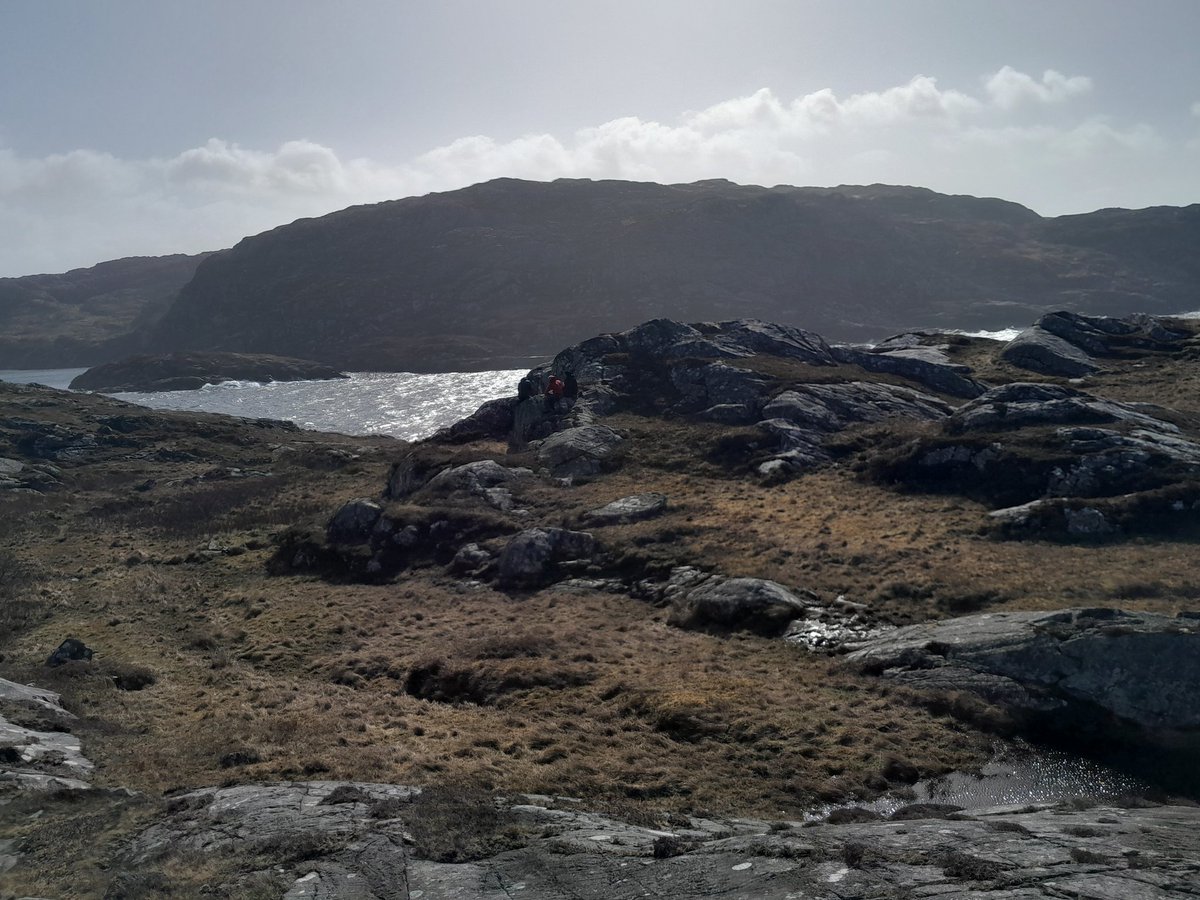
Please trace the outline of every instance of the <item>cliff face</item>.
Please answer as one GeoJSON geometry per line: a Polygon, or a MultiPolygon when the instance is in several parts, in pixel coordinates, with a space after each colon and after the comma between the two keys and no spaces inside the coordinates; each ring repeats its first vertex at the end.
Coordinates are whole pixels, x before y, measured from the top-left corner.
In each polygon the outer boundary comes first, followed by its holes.
{"type": "Polygon", "coordinates": [[[319,219],[303,220],[250,238],[204,262],[155,332],[154,347],[269,352],[319,359],[345,368],[418,369],[493,367],[552,352],[565,341],[624,327],[657,315],[696,320],[752,316],[814,328],[835,339],[871,338],[914,326],[1002,327],[1031,320],[1052,307],[1103,313],[1176,311],[1196,301],[1200,267],[1184,250],[1200,243],[1200,208],[1106,212],[1048,220],[1017,204],[902,187],[764,188],[713,181],[684,185],[566,180],[540,184],[503,179],[452,192],[347,209],[319,219]]]}
{"type": "Polygon", "coordinates": [[[0,279],[0,368],[33,368],[90,364],[131,350],[139,341],[131,333],[149,324],[162,314],[207,254],[120,259],[69,272],[0,279]]]}

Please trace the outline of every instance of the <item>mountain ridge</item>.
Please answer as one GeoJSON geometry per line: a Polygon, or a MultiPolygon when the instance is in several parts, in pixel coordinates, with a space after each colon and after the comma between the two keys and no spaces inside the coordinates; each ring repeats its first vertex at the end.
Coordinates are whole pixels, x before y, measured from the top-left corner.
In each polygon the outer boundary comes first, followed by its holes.
{"type": "MultiPolygon", "coordinates": [[[[993,329],[1024,324],[1056,309],[1119,315],[1136,309],[1166,315],[1200,305],[1200,263],[1190,249],[1200,245],[1200,205],[1097,212],[1049,219],[1010,200],[943,194],[921,187],[876,184],[820,187],[738,185],[720,178],[686,184],[572,179],[539,183],[504,177],[458,190],[361,205],[275,227],[203,258],[159,319],[142,318],[97,353],[108,360],[134,352],[205,351],[266,353],[313,359],[344,369],[432,371],[517,367],[573,341],[659,316],[695,321],[750,317],[809,327],[840,340],[870,340],[913,328],[993,329]]],[[[0,364],[12,364],[8,349],[0,343],[0,364]]]]}

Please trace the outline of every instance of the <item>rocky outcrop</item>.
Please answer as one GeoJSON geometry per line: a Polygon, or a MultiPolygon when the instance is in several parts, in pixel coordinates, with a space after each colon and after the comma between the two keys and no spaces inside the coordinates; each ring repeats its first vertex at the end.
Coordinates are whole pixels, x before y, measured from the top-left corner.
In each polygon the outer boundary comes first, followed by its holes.
{"type": "Polygon", "coordinates": [[[933,490],[964,493],[999,507],[992,520],[1008,534],[1039,532],[1084,537],[1186,525],[1193,516],[1194,480],[1200,476],[1200,444],[1183,433],[1169,410],[1150,405],[1116,402],[1065,386],[1035,383],[1013,383],[992,389],[958,408],[944,421],[940,435],[919,438],[899,454],[879,465],[881,477],[933,490]]]}
{"type": "Polygon", "coordinates": [[[27,463],[21,460],[0,457],[0,491],[44,493],[62,488],[62,471],[49,463],[27,463]]]}
{"type": "Polygon", "coordinates": [[[830,349],[836,362],[856,365],[868,371],[898,375],[918,383],[935,392],[955,397],[971,399],[986,391],[986,386],[970,376],[970,367],[953,363],[940,347],[924,345],[909,345],[899,346],[900,342],[894,338],[890,344],[886,342],[869,350],[847,346],[836,346],[830,349]]]}
{"type": "Polygon", "coordinates": [[[1134,405],[1108,400],[1082,391],[1058,385],[1016,382],[993,388],[978,398],[958,408],[946,423],[947,430],[953,433],[988,431],[1004,431],[1047,425],[1077,425],[1120,424],[1149,429],[1166,434],[1178,434],[1178,427],[1156,416],[1154,412],[1166,413],[1144,404],[1134,405]]]}
{"type": "Polygon", "coordinates": [[[763,406],[758,427],[776,437],[779,442],[778,451],[759,467],[760,474],[767,476],[788,471],[799,471],[827,463],[831,458],[824,448],[824,438],[855,424],[873,423],[892,418],[906,418],[922,421],[944,420],[951,412],[951,407],[937,398],[914,390],[893,385],[855,381],[844,384],[800,384],[779,394],[763,406]]]}
{"type": "Polygon", "coordinates": [[[423,844],[421,822],[428,803],[417,789],[396,785],[342,782],[307,782],[212,788],[172,796],[165,817],[136,836],[118,863],[131,871],[211,854],[270,863],[290,852],[293,862],[280,886],[286,897],[373,900],[398,897],[553,900],[568,897],[627,900],[649,896],[688,900],[720,896],[773,900],[800,897],[840,900],[850,897],[994,897],[998,900],[1063,896],[1168,900],[1195,896],[1191,887],[1200,877],[1200,809],[1190,806],[1003,806],[967,810],[937,806],[902,808],[887,820],[865,815],[866,821],[808,823],[676,816],[669,827],[652,828],[580,809],[578,803],[531,796],[481,810],[457,823],[460,843],[482,848],[467,858],[440,863],[423,844]]]}
{"type": "Polygon", "coordinates": [[[501,588],[527,588],[540,587],[564,576],[565,571],[587,565],[598,550],[598,545],[591,533],[572,531],[560,528],[536,528],[523,531],[511,538],[501,551],[498,562],[497,583],[501,588]]]}
{"type": "Polygon", "coordinates": [[[1012,365],[1042,374],[1069,377],[1079,377],[1099,371],[1100,366],[1093,357],[1118,357],[1133,349],[1144,351],[1176,350],[1188,335],[1184,332],[1170,327],[1166,321],[1142,313],[1121,318],[1092,316],[1063,311],[1046,314],[1034,325],[1009,342],[1001,352],[1001,358],[1012,365]]]}
{"type": "Polygon", "coordinates": [[[1200,696],[1194,686],[1200,683],[1200,615],[1165,616],[1103,608],[1079,609],[1050,612],[991,613],[904,627],[876,637],[847,657],[847,663],[905,685],[942,692],[969,691],[1041,726],[1099,740],[1122,740],[1174,749],[1181,747],[1200,748],[1200,696]]]}
{"type": "Polygon", "coordinates": [[[340,379],[348,377],[343,373],[326,365],[305,360],[264,354],[176,352],[157,356],[136,356],[90,368],[71,381],[71,389],[110,393],[194,390],[204,386],[233,380],[263,382],[340,379]]]}

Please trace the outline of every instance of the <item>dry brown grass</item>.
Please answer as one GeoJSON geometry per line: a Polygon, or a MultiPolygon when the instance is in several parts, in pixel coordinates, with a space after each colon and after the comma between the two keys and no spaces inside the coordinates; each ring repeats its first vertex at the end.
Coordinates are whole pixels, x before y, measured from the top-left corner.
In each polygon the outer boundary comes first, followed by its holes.
{"type": "MultiPolygon", "coordinates": [[[[177,563],[211,538],[207,530],[167,529],[135,515],[88,515],[128,497],[136,483],[153,476],[155,504],[180,502],[193,487],[174,485],[180,466],[163,462],[107,463],[71,496],[29,505],[30,527],[0,533],[0,549],[43,574],[36,591],[47,617],[3,638],[1,675],[52,683],[86,722],[81,731],[102,783],[150,791],[227,782],[310,777],[457,785],[492,792],[534,792],[574,796],[651,821],[680,810],[791,816],[816,801],[864,797],[887,785],[885,773],[913,765],[924,773],[971,765],[986,758],[991,738],[957,719],[792,645],[751,636],[716,637],[667,627],[664,611],[627,596],[563,588],[512,596],[453,578],[425,562],[388,584],[331,584],[315,578],[267,575],[274,509],[312,509],[318,522],[349,498],[379,494],[397,449],[332,472],[294,466],[275,493],[246,504],[264,515],[217,517],[219,542],[245,552],[177,563]],[[40,666],[48,652],[69,634],[97,650],[90,677],[51,676],[40,666]],[[118,688],[114,672],[148,669],[157,680],[137,692],[118,688]]],[[[1099,547],[1000,542],[980,535],[982,506],[954,498],[892,492],[838,466],[776,486],[764,486],[715,461],[728,428],[622,416],[612,422],[631,438],[621,469],[570,488],[538,483],[519,495],[535,522],[576,527],[585,511],[636,491],[659,490],[669,497],[668,512],[652,521],[595,529],[616,573],[641,577],[688,563],[728,574],[768,577],[790,586],[869,603],[882,618],[903,623],[975,609],[1043,609],[1104,602],[1167,612],[1195,605],[1200,583],[1191,573],[1192,544],[1146,541],[1099,547]]],[[[455,462],[497,451],[497,446],[480,444],[420,451],[455,462]]],[[[269,458],[267,448],[253,442],[241,450],[224,449],[226,463],[269,458]]],[[[469,498],[439,499],[464,515],[494,515],[469,498]]]]}

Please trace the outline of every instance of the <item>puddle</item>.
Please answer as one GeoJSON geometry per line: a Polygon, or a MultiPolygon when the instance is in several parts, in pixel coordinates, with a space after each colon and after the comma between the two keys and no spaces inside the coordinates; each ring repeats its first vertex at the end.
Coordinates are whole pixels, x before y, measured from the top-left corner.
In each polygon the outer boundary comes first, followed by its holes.
{"type": "Polygon", "coordinates": [[[889,796],[870,803],[848,804],[828,807],[805,817],[810,820],[821,819],[837,808],[864,808],[886,817],[901,808],[916,803],[952,804],[968,810],[992,806],[1054,803],[1080,798],[1102,801],[1111,801],[1126,796],[1143,796],[1162,793],[1149,782],[1098,762],[1065,752],[1021,744],[1003,749],[977,773],[956,772],[918,782],[901,796],[889,796]]]}

